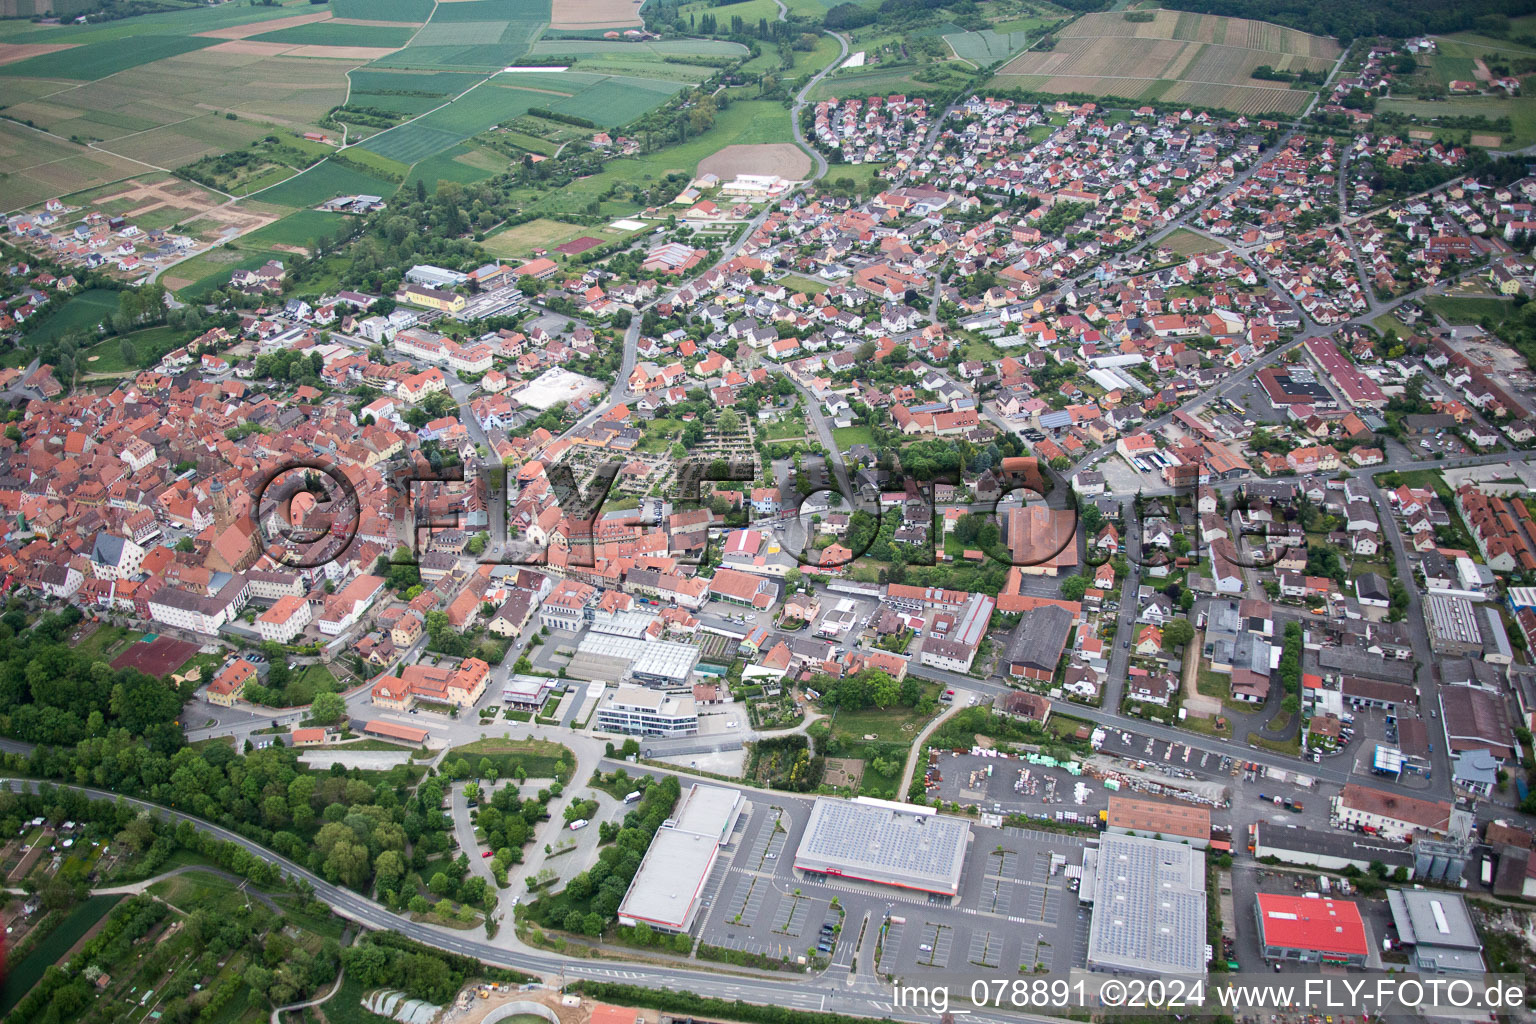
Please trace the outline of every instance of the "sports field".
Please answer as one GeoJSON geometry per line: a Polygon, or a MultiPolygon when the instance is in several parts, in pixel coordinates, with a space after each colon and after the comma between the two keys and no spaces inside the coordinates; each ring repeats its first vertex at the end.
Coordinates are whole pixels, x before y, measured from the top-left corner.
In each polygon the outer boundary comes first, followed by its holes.
{"type": "Polygon", "coordinates": [[[1251,78],[1254,69],[1265,64],[1282,71],[1330,71],[1340,52],[1334,40],[1263,22],[1206,15],[1157,11],[1152,22],[1130,22],[1118,11],[1086,15],[1062,30],[1054,50],[1025,52],[1006,65],[992,80],[1000,87],[1059,93],[1081,93],[1218,108],[1251,114],[1272,112],[1297,113],[1306,106],[1313,93],[1251,78]]]}
{"type": "Polygon", "coordinates": [[[485,249],[493,255],[509,259],[531,257],[534,249],[550,249],[581,236],[590,233],[592,229],[578,225],[542,218],[508,228],[489,237],[482,243],[485,249]]]}
{"type": "Polygon", "coordinates": [[[111,662],[111,667],[116,669],[133,668],[152,676],[164,676],[178,668],[197,653],[197,644],[164,636],[157,636],[154,640],[147,642],[140,641],[133,644],[126,651],[111,662]]]}

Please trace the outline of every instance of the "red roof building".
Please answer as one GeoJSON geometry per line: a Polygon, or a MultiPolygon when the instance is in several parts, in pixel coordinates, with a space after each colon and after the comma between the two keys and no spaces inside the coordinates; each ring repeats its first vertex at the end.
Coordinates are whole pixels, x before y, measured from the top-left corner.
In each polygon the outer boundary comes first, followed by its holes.
{"type": "Polygon", "coordinates": [[[1369,951],[1364,924],[1356,904],[1351,901],[1326,898],[1310,898],[1285,894],[1259,893],[1256,897],[1256,917],[1265,958],[1363,966],[1369,951]]]}

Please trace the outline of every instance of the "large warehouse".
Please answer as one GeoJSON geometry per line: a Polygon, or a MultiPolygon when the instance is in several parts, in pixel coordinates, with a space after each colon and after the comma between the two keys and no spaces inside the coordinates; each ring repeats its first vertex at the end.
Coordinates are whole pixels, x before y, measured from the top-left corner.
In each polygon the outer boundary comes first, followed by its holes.
{"type": "Polygon", "coordinates": [[[1352,901],[1328,898],[1315,899],[1285,894],[1259,893],[1256,897],[1255,912],[1259,930],[1260,944],[1265,958],[1364,966],[1370,950],[1364,923],[1356,904],[1352,901]]]}
{"type": "Polygon", "coordinates": [[[671,821],[658,829],[618,911],[620,923],[631,927],[643,921],[655,930],[680,933],[691,928],[700,907],[699,897],[718,856],[719,849],[729,837],[743,808],[741,791],[696,783],[683,798],[671,821]]]}
{"type": "Polygon", "coordinates": [[[942,816],[924,808],[865,797],[849,800],[823,796],[816,800],[794,859],[794,868],[798,871],[921,891],[951,897],[957,895],[971,833],[969,823],[956,818],[942,816]]]}
{"type": "Polygon", "coordinates": [[[1204,854],[1184,844],[1106,832],[1085,862],[1083,890],[1093,894],[1087,965],[1091,970],[1176,975],[1202,974],[1206,968],[1207,903],[1204,854]]]}

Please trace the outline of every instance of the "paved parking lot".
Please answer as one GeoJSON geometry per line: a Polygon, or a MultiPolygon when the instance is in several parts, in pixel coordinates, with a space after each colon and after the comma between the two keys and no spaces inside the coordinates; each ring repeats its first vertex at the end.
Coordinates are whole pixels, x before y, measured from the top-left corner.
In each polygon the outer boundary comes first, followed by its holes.
{"type": "Polygon", "coordinates": [[[1050,814],[1060,811],[1072,811],[1090,816],[1107,807],[1109,794],[1100,781],[1085,776],[1072,776],[1063,769],[1031,765],[1022,760],[984,757],[962,754],[941,756],[938,766],[940,777],[938,789],[929,793],[945,801],[972,804],[1003,813],[1050,814]]]}
{"type": "Polygon", "coordinates": [[[1038,964],[1062,966],[1082,959],[1077,933],[1084,920],[1064,868],[1082,862],[1084,838],[1015,828],[993,829],[975,825],[958,899],[953,902],[920,892],[839,880],[818,882],[796,877],[791,864],[810,810],[810,800],[774,796],[772,804],[757,794],[706,886],[700,938],[708,944],[773,956],[800,955],[815,951],[824,924],[843,924],[828,958],[835,967],[850,968],[864,920],[870,921],[860,961],[867,966],[878,929],[888,918],[892,925],[881,941],[880,973],[893,973],[908,981],[967,981],[976,977],[1013,976],[1038,964]]]}

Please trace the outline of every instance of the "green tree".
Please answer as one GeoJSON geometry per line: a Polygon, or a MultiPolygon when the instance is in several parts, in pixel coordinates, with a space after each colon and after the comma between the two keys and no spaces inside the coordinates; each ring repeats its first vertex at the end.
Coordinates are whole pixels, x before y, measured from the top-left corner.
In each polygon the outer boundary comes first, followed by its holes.
{"type": "Polygon", "coordinates": [[[1164,625],[1162,644],[1165,651],[1172,653],[1190,643],[1194,636],[1194,627],[1184,618],[1175,618],[1164,625]]]}
{"type": "Polygon", "coordinates": [[[346,714],[346,707],[344,699],[338,694],[331,692],[321,692],[316,695],[312,704],[310,717],[316,722],[322,725],[334,724],[342,720],[346,714]]]}

